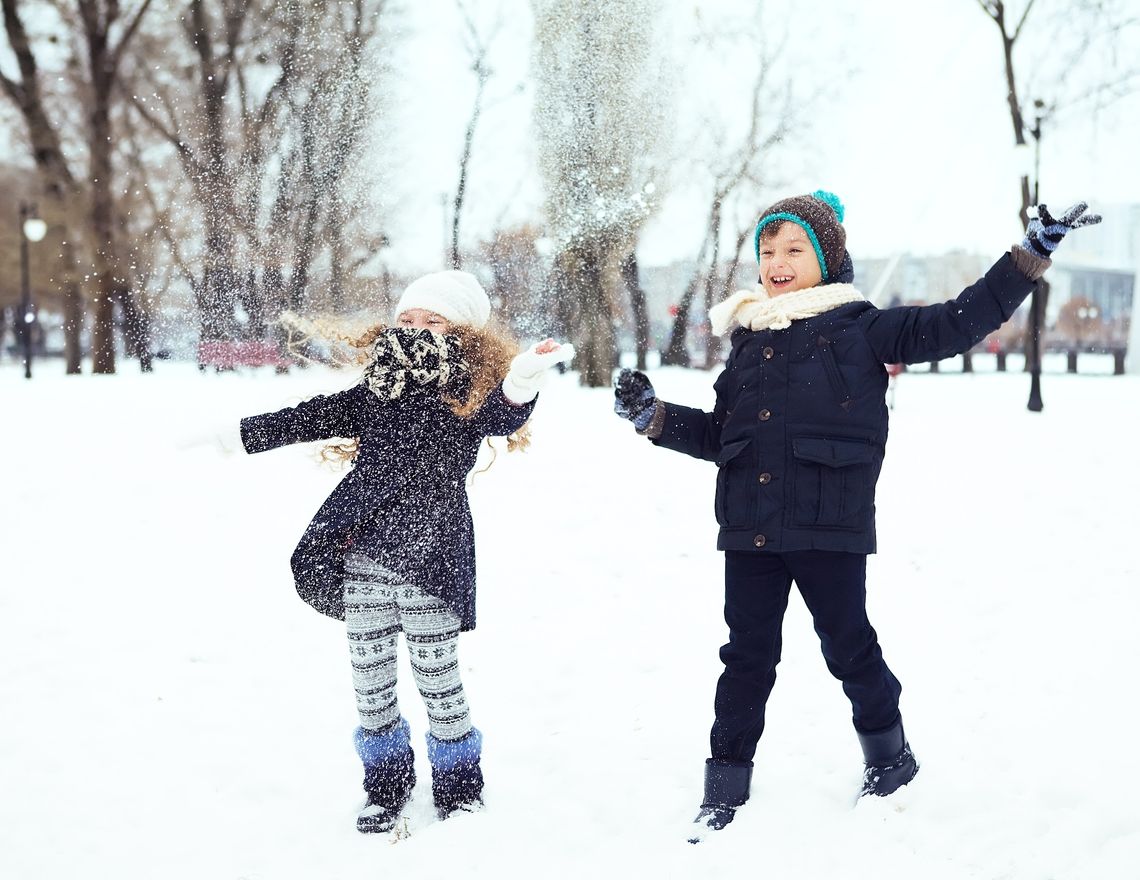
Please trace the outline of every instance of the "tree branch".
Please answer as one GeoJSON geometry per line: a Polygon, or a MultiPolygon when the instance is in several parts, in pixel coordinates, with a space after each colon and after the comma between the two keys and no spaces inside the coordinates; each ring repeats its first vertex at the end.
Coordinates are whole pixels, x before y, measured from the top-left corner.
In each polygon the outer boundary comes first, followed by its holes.
{"type": "Polygon", "coordinates": [[[1028,1],[1016,26],[1013,34],[1011,38],[1011,42],[1016,42],[1035,4],[1036,0],[1028,0],[1028,1]]]}
{"type": "Polygon", "coordinates": [[[113,73],[117,71],[126,47],[134,36],[144,15],[153,0],[144,0],[121,36],[118,43],[110,52],[108,63],[109,70],[113,73]]]}

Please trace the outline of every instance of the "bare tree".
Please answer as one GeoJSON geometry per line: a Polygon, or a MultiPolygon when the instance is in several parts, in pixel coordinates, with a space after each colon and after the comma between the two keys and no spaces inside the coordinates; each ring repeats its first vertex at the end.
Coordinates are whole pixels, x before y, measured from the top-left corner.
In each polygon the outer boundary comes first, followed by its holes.
{"type": "MultiPolygon", "coordinates": [[[[699,122],[706,146],[694,150],[710,180],[707,217],[693,275],[678,304],[662,363],[689,366],[690,359],[686,342],[692,304],[703,286],[705,312],[729,292],[745,243],[749,240],[756,214],[756,200],[760,191],[770,184],[775,154],[790,130],[805,130],[810,124],[810,114],[820,99],[820,92],[795,94],[792,81],[786,77],[787,64],[780,64],[788,35],[771,33],[772,23],[763,17],[762,3],[753,18],[757,24],[719,32],[703,28],[698,32],[695,49],[739,58],[739,43],[744,42],[756,65],[747,112],[733,115],[733,120],[705,113],[699,122]],[[733,203],[745,206],[740,219],[732,223],[733,247],[729,254],[729,269],[721,274],[721,249],[726,213],[731,217],[733,203]],[[747,122],[743,134],[729,135],[726,123],[742,117],[747,122]]],[[[704,366],[712,367],[720,363],[720,339],[709,334],[704,366]]]]}
{"type": "Polygon", "coordinates": [[[124,293],[125,278],[119,263],[116,239],[116,200],[112,159],[115,140],[112,124],[112,107],[123,56],[151,4],[151,0],[139,0],[132,12],[127,13],[116,0],[76,0],[85,48],[86,82],[89,88],[88,123],[88,177],[91,190],[91,240],[96,290],[92,329],[92,368],[94,373],[115,373],[114,304],[130,299],[129,287],[124,293]]]}
{"type": "MultiPolygon", "coordinates": [[[[1140,25],[1134,6],[1119,0],[1028,0],[1020,3],[1007,3],[1002,0],[974,0],[1000,31],[1004,81],[1015,145],[1025,147],[1031,134],[1039,148],[1043,124],[1048,118],[1056,127],[1078,117],[1082,119],[1135,90],[1140,83],[1140,67],[1133,54],[1120,51],[1140,25]],[[1017,50],[1027,45],[1034,56],[1022,65],[1017,50]],[[1034,125],[1030,129],[1027,108],[1035,107],[1034,125]],[[1086,63],[1089,56],[1099,59],[1095,68],[1086,63]]],[[[1048,299],[1049,285],[1042,278],[1032,295],[1025,342],[1027,370],[1033,374],[1028,409],[1040,412],[1041,333],[1048,299]]],[[[1034,170],[1032,188],[1028,171],[1021,173],[1019,215],[1023,228],[1028,226],[1030,207],[1039,201],[1040,165],[1034,170]]]]}
{"type": "MultiPolygon", "coordinates": [[[[365,212],[366,193],[374,183],[359,168],[362,134],[377,118],[374,85],[386,68],[386,51],[376,43],[388,20],[389,0],[349,0],[338,4],[250,3],[233,0],[193,0],[178,35],[167,30],[153,36],[161,46],[180,36],[179,63],[140,71],[133,109],[173,151],[192,190],[198,229],[188,242],[159,231],[196,294],[202,341],[259,338],[283,307],[309,308],[313,265],[320,260],[330,279],[318,305],[336,310],[345,304],[348,280],[373,254],[384,233],[353,221],[365,212]],[[187,93],[187,78],[197,90],[187,93]],[[239,304],[246,323],[239,325],[239,304]]],[[[159,216],[170,217],[170,202],[152,206],[159,216]]]]}
{"type": "Polygon", "coordinates": [[[621,262],[631,251],[638,231],[654,207],[658,192],[653,162],[664,126],[663,103],[668,96],[654,68],[653,5],[643,0],[618,4],[602,0],[534,0],[536,31],[535,76],[538,83],[535,106],[540,168],[546,187],[547,211],[556,242],[555,268],[561,303],[569,308],[567,318],[578,353],[577,364],[583,384],[595,387],[609,385],[616,360],[615,321],[620,314],[621,262]]]}
{"type": "Polygon", "coordinates": [[[453,199],[450,261],[452,269],[460,269],[462,265],[459,244],[461,215],[466,192],[468,173],[475,133],[482,114],[485,91],[492,72],[488,64],[489,47],[499,27],[497,21],[488,34],[484,35],[476,24],[472,13],[465,0],[454,0],[463,20],[466,49],[471,60],[471,69],[475,77],[475,92],[470,116],[465,131],[455,195],[453,199]]]}
{"type": "Polygon", "coordinates": [[[63,149],[63,136],[47,105],[39,64],[21,14],[21,4],[16,0],[2,0],[6,37],[18,64],[19,74],[13,78],[0,72],[0,87],[19,110],[25,124],[28,143],[37,171],[44,203],[41,207],[51,225],[61,231],[61,284],[63,295],[66,370],[70,375],[81,372],[80,336],[83,324],[83,299],[80,281],[79,255],[76,243],[83,235],[82,222],[75,219],[84,215],[85,195],[80,180],[72,171],[63,149]]]}

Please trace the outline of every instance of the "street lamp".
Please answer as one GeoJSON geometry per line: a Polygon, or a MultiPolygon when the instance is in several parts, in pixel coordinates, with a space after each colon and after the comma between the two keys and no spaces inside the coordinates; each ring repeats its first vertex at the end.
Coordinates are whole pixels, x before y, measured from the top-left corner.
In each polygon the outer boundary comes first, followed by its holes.
{"type": "Polygon", "coordinates": [[[25,378],[29,380],[32,376],[32,334],[35,315],[33,308],[29,278],[29,265],[28,242],[40,242],[47,233],[47,223],[38,217],[35,205],[20,202],[19,209],[21,236],[20,249],[22,296],[21,307],[22,333],[24,356],[25,378]]]}
{"type": "MultiPolygon", "coordinates": [[[[1031,388],[1027,407],[1030,411],[1039,412],[1043,409],[1040,381],[1042,360],[1041,339],[1043,316],[1048,287],[1046,281],[1038,279],[1031,296],[1030,315],[1030,337],[1029,366],[1031,377],[1031,388]]],[[[1043,118],[1044,102],[1039,99],[1034,101],[1035,121],[1031,133],[1034,139],[1034,150],[1032,204],[1039,205],[1041,123],[1043,118]]]]}
{"type": "Polygon", "coordinates": [[[1094,304],[1082,305],[1077,309],[1077,347],[1079,351],[1083,350],[1086,326],[1093,326],[1099,317],[1099,308],[1094,304]]]}

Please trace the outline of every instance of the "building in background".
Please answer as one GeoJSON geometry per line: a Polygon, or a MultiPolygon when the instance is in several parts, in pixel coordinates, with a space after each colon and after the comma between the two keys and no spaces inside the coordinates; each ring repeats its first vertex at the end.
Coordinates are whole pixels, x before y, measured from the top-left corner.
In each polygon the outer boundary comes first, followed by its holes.
{"type": "Polygon", "coordinates": [[[1065,240],[1049,276],[1052,286],[1047,322],[1077,348],[1095,347],[1107,350],[1129,349],[1129,372],[1140,372],[1140,328],[1131,321],[1137,277],[1140,272],[1140,203],[1093,206],[1104,218],[1102,223],[1085,229],[1065,240]]]}

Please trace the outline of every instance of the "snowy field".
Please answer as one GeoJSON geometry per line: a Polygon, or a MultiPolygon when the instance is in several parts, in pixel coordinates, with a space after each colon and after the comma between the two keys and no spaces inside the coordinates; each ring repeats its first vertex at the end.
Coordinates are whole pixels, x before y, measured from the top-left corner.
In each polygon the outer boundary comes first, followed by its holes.
{"type": "MultiPolygon", "coordinates": [[[[691,878],[1114,880],[1140,877],[1140,758],[1136,752],[1140,606],[1139,509],[1140,377],[1045,375],[1045,413],[1028,414],[1023,373],[902,375],[879,494],[879,553],[869,564],[869,608],[889,663],[903,683],[903,714],[923,771],[895,798],[853,805],[862,763],[841,688],[827,673],[802,602],[794,593],[785,624],[785,648],[748,804],[730,827],[698,848],[684,842],[699,801],[719,646],[726,637],[712,507],[714,466],[653,448],[610,412],[611,392],[579,389],[573,375],[559,377],[538,403],[532,451],[499,459],[471,484],[479,558],[479,627],[459,644],[474,721],[485,733],[486,810],[433,822],[423,709],[402,656],[400,699],[412,726],[419,773],[406,840],[356,833],[360,770],[350,739],[356,720],[346,649],[339,627],[295,598],[287,565],[291,547],[339,474],[314,464],[312,447],[227,456],[185,442],[205,426],[351,385],[351,377],[322,370],[220,377],[161,362],[155,376],[63,378],[46,362],[29,383],[9,360],[0,367],[5,472],[0,502],[0,877],[243,880],[500,877],[691,878]]],[[[666,368],[651,373],[663,398],[709,406],[712,374],[666,368]]]]}

